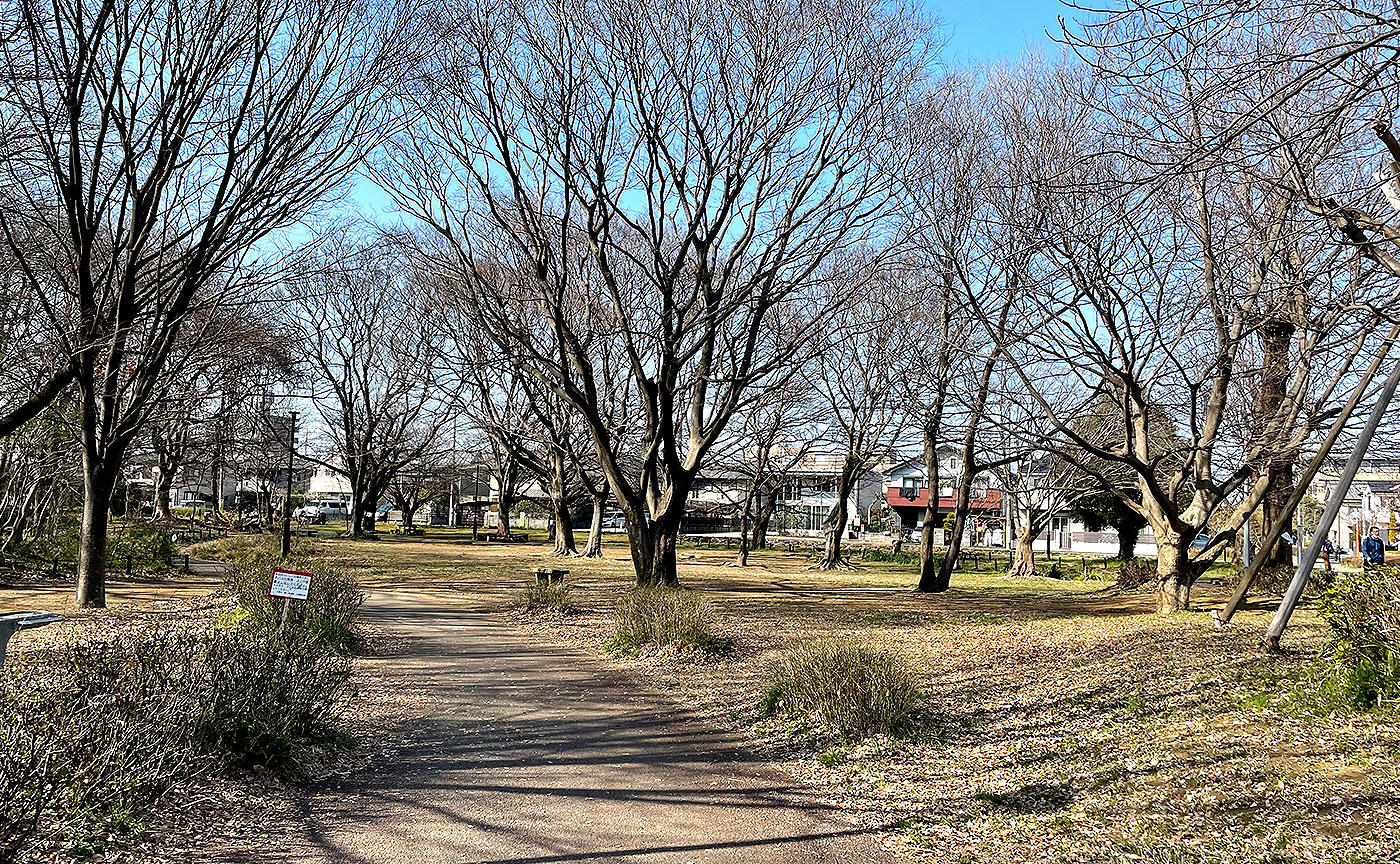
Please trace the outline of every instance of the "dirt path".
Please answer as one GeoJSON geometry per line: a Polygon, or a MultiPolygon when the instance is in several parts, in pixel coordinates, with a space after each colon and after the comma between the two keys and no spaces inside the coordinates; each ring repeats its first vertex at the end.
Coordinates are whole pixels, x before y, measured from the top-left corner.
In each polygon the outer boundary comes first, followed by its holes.
{"type": "Polygon", "coordinates": [[[238,859],[313,862],[373,862],[535,864],[550,862],[827,862],[890,861],[876,837],[849,822],[774,767],[747,754],[739,740],[701,723],[669,698],[575,650],[539,645],[515,626],[485,611],[447,605],[433,593],[403,589],[373,593],[364,613],[393,637],[393,651],[367,661],[426,697],[424,713],[407,723],[407,743],[379,766],[312,790],[306,802],[305,835],[295,849],[267,850],[238,859]]]}

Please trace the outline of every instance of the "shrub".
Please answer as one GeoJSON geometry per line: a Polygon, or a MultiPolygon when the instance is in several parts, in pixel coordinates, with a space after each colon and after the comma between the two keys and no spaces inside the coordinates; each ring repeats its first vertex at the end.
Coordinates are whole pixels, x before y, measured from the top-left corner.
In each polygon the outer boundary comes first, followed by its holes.
{"type": "Polygon", "coordinates": [[[107,623],[104,632],[73,639],[41,656],[13,660],[0,676],[0,861],[18,858],[43,838],[68,834],[83,836],[91,823],[115,825],[144,810],[175,783],[215,768],[260,765],[284,777],[296,777],[314,754],[344,746],[347,739],[335,726],[349,699],[349,661],[311,639],[283,641],[248,628],[207,629],[107,623]]]}
{"type": "Polygon", "coordinates": [[[1400,696],[1400,569],[1380,568],[1339,574],[1321,594],[1320,614],[1331,628],[1333,635],[1322,657],[1323,679],[1316,696],[1324,706],[1364,709],[1384,705],[1400,696]]]}
{"type": "Polygon", "coordinates": [[[648,645],[700,650],[716,650],[721,644],[711,630],[712,607],[696,595],[678,588],[664,587],[635,587],[626,591],[617,601],[614,612],[616,628],[608,646],[617,651],[636,651],[648,645]]]}
{"type": "Polygon", "coordinates": [[[1157,575],[1155,566],[1155,562],[1150,562],[1134,559],[1120,562],[1116,587],[1125,590],[1135,590],[1156,582],[1157,575]]]}
{"type": "Polygon", "coordinates": [[[527,614],[564,616],[576,611],[572,598],[572,587],[562,582],[542,583],[537,581],[528,583],[521,595],[520,609],[527,614]]]}
{"type": "MultiPolygon", "coordinates": [[[[167,532],[143,525],[126,525],[121,527],[113,526],[106,539],[109,570],[118,571],[124,569],[129,555],[134,570],[163,570],[167,568],[174,546],[167,532]]],[[[76,526],[57,531],[43,533],[24,543],[7,548],[5,557],[27,562],[39,570],[47,569],[55,560],[69,567],[77,560],[79,531],[76,526]]]]}
{"type": "Polygon", "coordinates": [[[92,642],[70,644],[31,664],[11,662],[0,679],[0,860],[16,857],[48,827],[60,831],[88,819],[100,820],[109,812],[142,806],[196,768],[189,722],[198,710],[200,641],[186,630],[136,630],[128,628],[92,642]]]}
{"type": "Polygon", "coordinates": [[[772,666],[770,684],[762,706],[768,715],[783,712],[808,716],[845,738],[856,738],[871,734],[899,734],[911,730],[925,700],[916,675],[900,655],[865,643],[851,636],[809,641],[783,651],[772,666]]]}
{"type": "MultiPolygon", "coordinates": [[[[852,551],[852,557],[858,557],[861,561],[876,562],[884,562],[907,565],[916,565],[920,563],[920,554],[917,548],[912,551],[902,550],[898,552],[891,549],[879,548],[864,548],[852,551]]],[[[936,561],[941,562],[942,556],[935,556],[936,561]]]]}
{"type": "Polygon", "coordinates": [[[339,650],[349,650],[354,644],[353,623],[365,598],[348,568],[335,563],[297,558],[281,563],[270,547],[264,552],[252,552],[236,557],[224,577],[225,588],[236,600],[241,611],[240,623],[265,632],[280,630],[284,603],[267,595],[273,567],[284,566],[313,573],[308,600],[288,603],[288,629],[339,650]]]}
{"type": "Polygon", "coordinates": [[[270,638],[242,626],[221,632],[209,645],[204,659],[208,688],[192,729],[197,744],[227,768],[264,768],[284,778],[300,777],[308,757],[319,751],[334,751],[348,744],[348,738],[338,730],[337,722],[349,704],[351,664],[346,656],[329,650],[312,634],[285,639],[270,638]]]}

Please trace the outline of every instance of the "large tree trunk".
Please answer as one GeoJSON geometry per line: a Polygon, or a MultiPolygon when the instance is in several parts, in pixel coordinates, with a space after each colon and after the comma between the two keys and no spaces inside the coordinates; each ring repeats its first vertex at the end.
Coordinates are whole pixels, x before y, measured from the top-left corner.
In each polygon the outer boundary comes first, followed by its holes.
{"type": "Polygon", "coordinates": [[[954,523],[951,537],[946,538],[947,550],[938,570],[935,584],[930,590],[937,592],[946,591],[950,586],[952,573],[957,565],[967,521],[971,498],[971,488],[975,478],[976,470],[972,432],[970,430],[964,441],[961,469],[962,473],[956,493],[954,508],[954,523]]]}
{"type": "Polygon", "coordinates": [[[157,470],[157,480],[155,486],[156,501],[155,502],[157,515],[160,520],[167,523],[173,519],[170,507],[170,500],[174,477],[173,471],[167,470],[163,464],[157,470]]]}
{"type": "MultiPolygon", "coordinates": [[[[1260,327],[1260,337],[1263,349],[1260,386],[1255,407],[1256,423],[1267,425],[1285,401],[1287,384],[1293,371],[1290,367],[1290,352],[1294,330],[1293,325],[1286,321],[1271,321],[1260,327]]],[[[1270,459],[1263,469],[1268,472],[1269,488],[1262,504],[1262,537],[1267,537],[1272,527],[1281,522],[1286,526],[1290,523],[1294,514],[1286,505],[1293,492],[1293,463],[1291,459],[1270,459]]],[[[1259,549],[1258,554],[1266,559],[1266,566],[1292,566],[1294,548],[1280,538],[1271,548],[1259,549]]]]}
{"type": "Polygon", "coordinates": [[[558,556],[577,556],[577,549],[572,524],[572,516],[566,496],[551,496],[551,506],[554,523],[554,547],[551,554],[558,556]]]}
{"type": "Polygon", "coordinates": [[[106,608],[105,586],[107,555],[106,543],[112,498],[119,469],[112,464],[90,465],[84,462],[84,500],[82,526],[79,538],[75,603],[81,608],[106,608]]]}
{"type": "Polygon", "coordinates": [[[1167,613],[1190,610],[1190,590],[1195,580],[1195,568],[1189,560],[1189,547],[1195,535],[1172,535],[1155,532],[1158,540],[1158,613],[1167,613]]]}
{"type": "Polygon", "coordinates": [[[606,497],[593,497],[592,518],[588,540],[582,554],[586,558],[602,558],[601,546],[606,497]]]}
{"type": "Polygon", "coordinates": [[[371,497],[368,491],[360,488],[359,484],[352,483],[350,510],[348,517],[348,536],[357,539],[362,539],[367,535],[366,522],[366,514],[367,502],[371,497]]]}
{"type": "Polygon", "coordinates": [[[648,523],[639,510],[634,513],[628,512],[627,527],[637,586],[678,586],[676,547],[679,520],[652,521],[648,523]]]}
{"type": "Polygon", "coordinates": [[[577,549],[573,531],[571,510],[568,504],[567,467],[563,453],[557,448],[552,448],[551,456],[550,501],[554,523],[554,547],[552,554],[558,556],[577,556],[577,549]]]}
{"type": "Polygon", "coordinates": [[[506,538],[510,533],[509,516],[517,501],[513,484],[509,485],[502,483],[498,497],[498,525],[495,533],[497,537],[506,538]]]}

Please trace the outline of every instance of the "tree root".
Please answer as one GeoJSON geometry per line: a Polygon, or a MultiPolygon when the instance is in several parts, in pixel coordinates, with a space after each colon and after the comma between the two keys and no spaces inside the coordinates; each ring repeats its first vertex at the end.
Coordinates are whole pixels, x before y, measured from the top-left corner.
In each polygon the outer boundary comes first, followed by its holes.
{"type": "Polygon", "coordinates": [[[840,558],[835,561],[828,561],[824,559],[814,564],[810,569],[826,571],[839,570],[855,570],[857,567],[845,558],[840,558]]]}

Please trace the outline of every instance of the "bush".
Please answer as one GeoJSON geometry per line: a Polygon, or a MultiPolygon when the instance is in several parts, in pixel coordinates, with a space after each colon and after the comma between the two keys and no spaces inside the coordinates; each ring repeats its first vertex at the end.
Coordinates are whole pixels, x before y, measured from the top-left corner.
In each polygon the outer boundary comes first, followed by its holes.
{"type": "Polygon", "coordinates": [[[572,601],[572,587],[562,582],[542,583],[537,581],[529,583],[521,594],[520,609],[527,614],[565,616],[577,610],[572,601]]]}
{"type": "Polygon", "coordinates": [[[289,780],[302,774],[308,757],[317,750],[335,751],[348,744],[348,738],[337,729],[337,721],[349,704],[350,659],[328,649],[313,635],[280,640],[241,627],[222,632],[209,645],[204,658],[207,689],[192,731],[198,744],[227,768],[264,768],[289,780]]]}
{"type": "MultiPolygon", "coordinates": [[[[170,556],[175,551],[168,532],[141,525],[113,526],[106,539],[109,571],[125,570],[127,556],[131,557],[133,570],[163,570],[169,567],[170,556]]],[[[72,527],[59,531],[42,534],[25,543],[10,548],[5,552],[6,557],[29,562],[40,571],[50,566],[54,560],[69,566],[76,562],[78,553],[79,528],[72,527]]]]}
{"type": "Polygon", "coordinates": [[[845,738],[856,738],[871,734],[899,734],[911,730],[925,701],[916,675],[901,656],[891,651],[874,647],[852,637],[814,640],[783,651],[771,669],[771,681],[762,706],[769,715],[783,712],[808,716],[845,738]]]}
{"type": "Polygon", "coordinates": [[[1322,657],[1323,679],[1316,698],[1325,706],[1364,709],[1385,705],[1400,697],[1400,568],[1378,568],[1339,574],[1321,594],[1320,614],[1331,628],[1333,635],[1322,657]]]}
{"type": "Polygon", "coordinates": [[[678,588],[662,587],[635,587],[626,591],[617,601],[614,612],[616,626],[608,647],[620,651],[636,651],[648,645],[707,651],[720,648],[721,642],[711,630],[712,607],[696,595],[678,588]]]}
{"type": "MultiPolygon", "coordinates": [[[[916,547],[913,551],[902,550],[896,553],[893,549],[875,548],[859,548],[852,551],[852,557],[858,557],[860,561],[877,562],[883,562],[907,565],[916,565],[920,563],[920,554],[916,547]]],[[[942,556],[935,556],[935,560],[941,562],[942,556]]]]}
{"type": "Polygon", "coordinates": [[[307,601],[291,601],[289,605],[288,629],[341,651],[349,650],[354,644],[353,623],[365,599],[349,569],[341,565],[315,559],[294,557],[286,562],[280,561],[276,550],[266,544],[235,547],[222,559],[231,565],[224,577],[225,588],[238,602],[240,623],[269,633],[280,629],[284,602],[270,597],[268,591],[272,569],[281,566],[312,573],[311,589],[307,601]]]}
{"type": "Polygon", "coordinates": [[[1157,578],[1155,563],[1136,559],[1120,562],[1116,587],[1123,590],[1135,590],[1156,582],[1157,578]]]}
{"type": "Polygon", "coordinates": [[[0,677],[0,861],[12,860],[49,837],[84,833],[87,825],[129,822],[177,782],[218,767],[263,766],[282,777],[296,777],[314,753],[343,746],[347,739],[335,726],[348,701],[349,661],[311,640],[281,641],[247,628],[217,629],[123,624],[89,638],[75,638],[60,647],[9,666],[0,677]]]}

